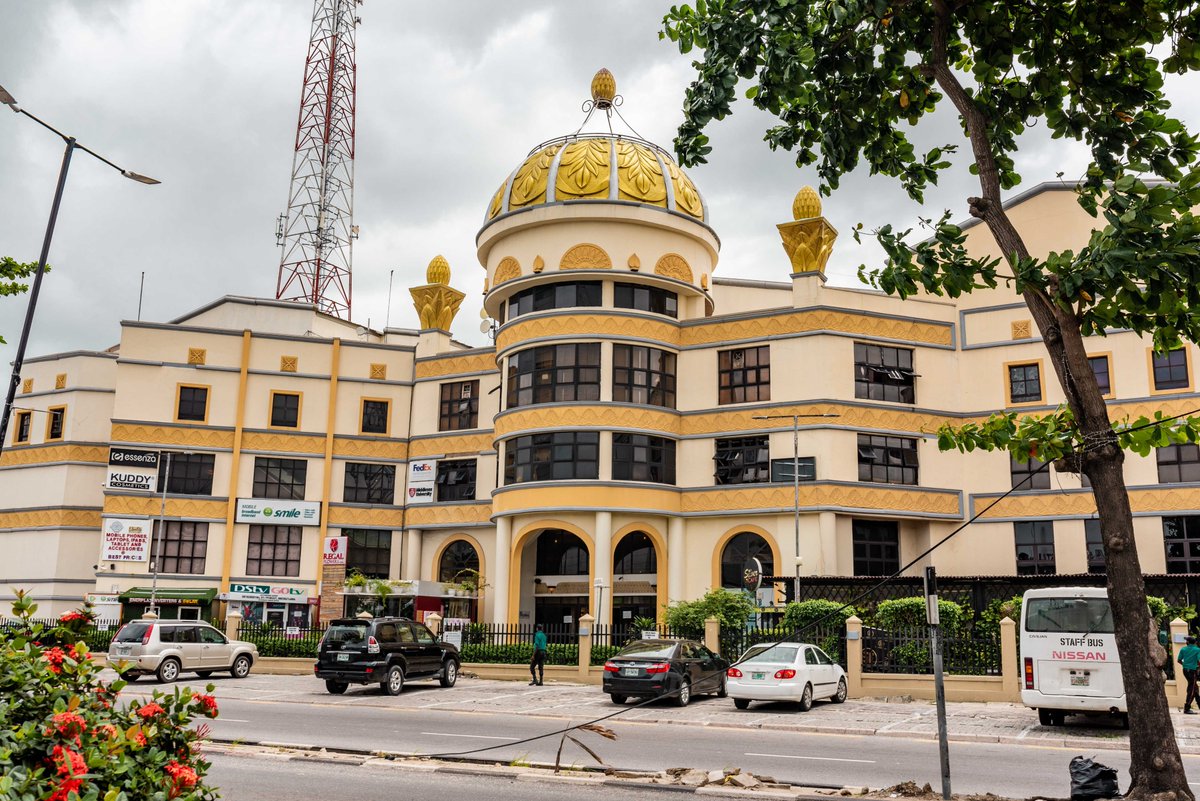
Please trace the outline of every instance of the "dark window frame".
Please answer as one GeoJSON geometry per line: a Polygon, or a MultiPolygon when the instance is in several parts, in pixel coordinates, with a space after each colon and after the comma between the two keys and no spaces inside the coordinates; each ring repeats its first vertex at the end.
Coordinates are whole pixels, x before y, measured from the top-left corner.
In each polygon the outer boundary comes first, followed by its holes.
{"type": "Polygon", "coordinates": [[[612,382],[613,401],[657,406],[672,409],[676,408],[676,383],[677,355],[668,351],[647,346],[616,344],[613,349],[612,382]]]}
{"type": "Polygon", "coordinates": [[[63,439],[65,434],[65,424],[66,406],[59,406],[57,407],[51,407],[47,410],[48,416],[46,434],[46,441],[59,441],[63,439]]]}
{"type": "Polygon", "coordinates": [[[392,530],[366,529],[342,529],[342,535],[347,538],[346,569],[347,575],[357,572],[370,579],[386,579],[390,578],[391,549],[393,534],[392,530]]]}
{"type": "Polygon", "coordinates": [[[391,403],[390,399],[370,398],[362,398],[360,404],[360,434],[378,434],[386,436],[390,431],[390,417],[391,403]]]}
{"type": "Polygon", "coordinates": [[[1111,375],[1111,360],[1109,355],[1088,356],[1088,361],[1101,392],[1103,396],[1112,394],[1111,375]],[[1098,369],[1101,362],[1103,364],[1102,369],[1098,369]]]}
{"type": "Polygon", "coordinates": [[[1020,461],[1010,454],[1010,473],[1011,487],[1019,492],[1051,489],[1050,469],[1042,469],[1045,463],[1035,458],[1031,458],[1025,461],[1020,461]],[[1029,481],[1024,484],[1020,483],[1029,475],[1029,481]]]}
{"type": "Polygon", "coordinates": [[[855,576],[891,576],[900,569],[900,534],[898,521],[852,519],[852,528],[853,570],[855,576]]]}
{"type": "Polygon", "coordinates": [[[762,576],[775,575],[774,553],[768,540],[755,532],[742,531],[735,534],[726,541],[721,550],[719,566],[720,570],[721,587],[728,589],[740,589],[745,587],[744,572],[751,558],[758,558],[763,567],[762,576]],[[740,555],[740,561],[733,558],[740,555]]]}
{"type": "Polygon", "coordinates": [[[508,385],[506,409],[549,403],[599,401],[601,378],[601,348],[598,342],[535,346],[515,353],[508,357],[507,381],[508,385]]]}
{"type": "Polygon", "coordinates": [[[1085,528],[1085,545],[1087,556],[1087,562],[1088,572],[1094,574],[1102,574],[1106,572],[1106,561],[1103,546],[1100,521],[1098,518],[1089,518],[1084,520],[1085,528]]]}
{"type": "Polygon", "coordinates": [[[1184,347],[1179,347],[1165,353],[1152,352],[1151,360],[1153,383],[1155,391],[1179,389],[1188,389],[1191,385],[1189,357],[1188,350],[1184,347]]]}
{"type": "Polygon", "coordinates": [[[674,318],[678,317],[678,294],[658,287],[617,281],[614,285],[614,307],[648,312],[674,318]]]}
{"type": "Polygon", "coordinates": [[[503,306],[507,311],[506,320],[510,321],[518,317],[535,312],[566,308],[597,307],[602,306],[602,281],[562,281],[550,284],[544,284],[514,293],[503,306]]]}
{"type": "Polygon", "coordinates": [[[345,468],[343,495],[343,502],[388,505],[394,504],[396,467],[390,464],[347,462],[345,468]]]}
{"type": "Polygon", "coordinates": [[[588,576],[590,572],[590,554],[586,543],[579,537],[571,532],[559,529],[547,529],[539,533],[535,545],[534,563],[536,575],[571,576],[588,576]]]}
{"type": "Polygon", "coordinates": [[[307,460],[301,459],[285,459],[274,457],[255,457],[252,496],[256,498],[303,500],[306,492],[307,460]]]}
{"type": "Polygon", "coordinates": [[[857,448],[859,472],[859,480],[867,482],[906,485],[919,485],[919,464],[917,439],[913,438],[866,434],[859,433],[857,437],[857,448]]]}
{"type": "Polygon", "coordinates": [[[1041,366],[1039,362],[1030,362],[1007,365],[1009,396],[1010,404],[1036,403],[1043,401],[1043,392],[1040,371],[1041,366]]]}
{"type": "Polygon", "coordinates": [[[479,405],[479,387],[480,383],[478,379],[468,381],[448,382],[440,384],[439,419],[439,431],[450,431],[474,429],[478,427],[479,405]]]}
{"type": "Polygon", "coordinates": [[[771,476],[769,442],[769,437],[765,435],[719,438],[714,441],[714,484],[719,485],[728,485],[762,483],[769,483],[771,476]]]}
{"type": "Polygon", "coordinates": [[[249,528],[247,547],[246,575],[254,577],[299,577],[303,552],[303,527],[297,526],[252,524],[249,528]],[[278,552],[280,547],[286,549],[281,557],[278,552]]]}
{"type": "Polygon", "coordinates": [[[866,343],[854,342],[855,398],[910,404],[915,404],[915,394],[914,349],[866,343]]]}
{"type": "Polygon", "coordinates": [[[178,387],[177,398],[176,421],[207,422],[210,387],[203,385],[181,384],[178,387]]]}
{"type": "Polygon", "coordinates": [[[1156,456],[1158,483],[1163,484],[1188,483],[1200,482],[1200,445],[1184,443],[1156,448],[1156,456]]]}
{"type": "Polygon", "coordinates": [[[1167,574],[1200,573],[1200,515],[1173,515],[1162,517],[1163,536],[1166,559],[1166,570],[1167,574]]]}
{"type": "Polygon", "coordinates": [[[621,538],[614,551],[612,575],[648,575],[657,574],[658,570],[657,550],[653,539],[644,531],[631,531],[621,538]]]}
{"type": "Polygon", "coordinates": [[[300,418],[301,393],[286,391],[272,391],[269,420],[269,427],[276,428],[298,429],[300,418]]]}
{"type": "Polygon", "coordinates": [[[1017,575],[1057,575],[1053,521],[1041,520],[1032,521],[1019,521],[1014,523],[1014,540],[1017,575]],[[1023,556],[1022,548],[1029,549],[1023,556]]]}
{"type": "Polygon", "coordinates": [[[527,435],[511,438],[504,442],[505,463],[504,472],[505,485],[538,481],[597,479],[599,466],[599,433],[592,431],[559,431],[527,435]]]}
{"type": "Polygon", "coordinates": [[[476,500],[477,459],[438,460],[435,481],[436,502],[472,501],[476,500]]]}
{"type": "Polygon", "coordinates": [[[736,348],[718,351],[718,404],[723,405],[738,403],[770,401],[770,345],[761,345],[736,348]]]}
{"type": "Polygon", "coordinates": [[[13,444],[26,444],[30,442],[32,425],[32,419],[33,413],[30,411],[19,410],[15,412],[16,423],[14,427],[14,437],[13,444]]]}
{"type": "Polygon", "coordinates": [[[672,485],[676,484],[676,443],[674,439],[643,434],[625,433],[613,433],[612,438],[612,480],[617,481],[631,481],[648,482],[672,485]]]}
{"type": "MultiPolygon", "coordinates": [[[[213,496],[213,479],[215,468],[215,454],[171,452],[169,458],[170,481],[166,492],[173,494],[213,496]]],[[[157,485],[157,493],[163,492],[167,472],[166,457],[160,451],[160,467],[157,485]]]]}
{"type": "Polygon", "coordinates": [[[472,542],[459,538],[448,543],[440,554],[437,567],[438,571],[438,580],[442,582],[449,582],[460,581],[463,574],[471,571],[478,572],[481,566],[479,551],[472,542]]]}
{"type": "MultiPolygon", "coordinates": [[[[161,543],[154,540],[152,554],[161,553],[162,564],[158,565],[160,573],[183,575],[203,575],[205,571],[209,528],[209,523],[183,520],[166,520],[164,538],[161,543]]],[[[155,539],[159,536],[161,520],[155,520],[152,528],[155,539]]]]}
{"type": "Polygon", "coordinates": [[[793,457],[775,458],[770,460],[771,483],[794,483],[793,468],[798,466],[799,482],[816,481],[816,469],[815,456],[801,456],[797,459],[793,457]]]}

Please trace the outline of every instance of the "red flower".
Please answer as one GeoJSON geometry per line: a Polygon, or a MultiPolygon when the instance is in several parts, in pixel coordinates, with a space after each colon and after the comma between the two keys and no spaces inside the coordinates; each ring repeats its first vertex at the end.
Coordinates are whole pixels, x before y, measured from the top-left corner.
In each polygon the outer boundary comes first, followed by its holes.
{"type": "Polygon", "coordinates": [[[83,613],[76,611],[69,611],[60,616],[60,623],[69,623],[77,621],[82,621],[87,622],[89,618],[83,613]]]}
{"type": "Polygon", "coordinates": [[[142,707],[137,710],[137,715],[147,720],[157,715],[165,713],[165,709],[158,704],[153,702],[142,707]]]}
{"type": "Polygon", "coordinates": [[[191,787],[196,785],[199,779],[198,775],[194,769],[173,760],[164,767],[164,771],[171,776],[177,786],[182,787],[191,787]]]}
{"type": "Polygon", "coordinates": [[[58,674],[61,670],[61,666],[66,656],[65,652],[60,648],[56,646],[44,651],[43,656],[49,664],[49,671],[58,674]]]}
{"type": "Polygon", "coordinates": [[[48,797],[47,801],[69,801],[69,797],[72,792],[78,793],[81,787],[82,781],[78,779],[65,779],[54,792],[48,797]]]}
{"type": "Polygon", "coordinates": [[[147,745],[147,739],[141,731],[136,731],[130,739],[135,745],[143,747],[147,745]]]}
{"type": "Polygon", "coordinates": [[[60,777],[71,779],[87,773],[87,766],[84,757],[79,753],[69,749],[65,749],[60,745],[55,745],[52,752],[52,757],[57,766],[57,772],[60,777]]]}
{"type": "Polygon", "coordinates": [[[217,717],[218,711],[218,707],[216,699],[212,695],[202,694],[196,694],[193,701],[198,704],[202,709],[203,714],[208,717],[213,718],[217,717]]]}
{"type": "Polygon", "coordinates": [[[86,722],[84,718],[73,712],[63,712],[54,714],[51,724],[44,733],[48,736],[57,733],[65,737],[74,739],[78,746],[80,740],[80,736],[86,729],[86,722]]]}
{"type": "Polygon", "coordinates": [[[112,724],[102,724],[94,729],[93,734],[97,736],[103,736],[110,739],[117,736],[117,728],[112,724]]]}

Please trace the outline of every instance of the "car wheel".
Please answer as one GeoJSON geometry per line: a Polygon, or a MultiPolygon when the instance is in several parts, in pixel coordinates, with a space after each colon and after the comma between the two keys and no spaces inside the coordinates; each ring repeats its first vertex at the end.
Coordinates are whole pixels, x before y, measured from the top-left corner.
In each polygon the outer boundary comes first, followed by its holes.
{"type": "Polygon", "coordinates": [[[207,678],[212,675],[213,671],[196,671],[196,675],[201,678],[207,678]]]}
{"type": "Polygon", "coordinates": [[[627,696],[623,694],[617,693],[611,693],[610,698],[613,703],[617,705],[621,705],[625,704],[627,700],[627,696]]]}
{"type": "Polygon", "coordinates": [[[690,701],[691,692],[690,681],[686,679],[683,679],[674,698],[675,705],[679,707],[686,707],[690,701]]]}
{"type": "Polygon", "coordinates": [[[728,694],[726,680],[724,676],[722,676],[719,681],[719,685],[716,694],[718,698],[726,698],[728,694]]]}
{"type": "Polygon", "coordinates": [[[231,669],[231,675],[235,678],[241,679],[247,677],[250,672],[251,666],[251,658],[243,653],[236,658],[231,669]]]}
{"type": "Polygon", "coordinates": [[[442,687],[449,688],[455,685],[458,675],[458,667],[455,659],[448,659],[444,661],[442,673],[440,677],[440,683],[442,687]]]}
{"type": "Polygon", "coordinates": [[[799,710],[802,712],[807,712],[812,708],[813,700],[813,692],[811,684],[806,684],[799,703],[799,710]]]}
{"type": "Polygon", "coordinates": [[[348,687],[348,683],[330,679],[325,682],[327,691],[331,694],[339,695],[345,693],[348,687]]]}
{"type": "Polygon", "coordinates": [[[1039,708],[1038,711],[1039,723],[1043,726],[1054,726],[1054,719],[1053,710],[1039,708]]]}
{"type": "Polygon", "coordinates": [[[750,699],[742,699],[734,699],[734,704],[737,709],[741,710],[745,710],[749,708],[750,703],[750,699]]]}
{"type": "Polygon", "coordinates": [[[171,682],[177,679],[179,675],[181,665],[178,659],[170,657],[161,662],[156,672],[157,679],[161,682],[171,682]]]}
{"type": "Polygon", "coordinates": [[[846,701],[848,694],[848,688],[846,679],[844,677],[840,679],[835,693],[830,700],[834,703],[840,704],[846,701]]]}
{"type": "Polygon", "coordinates": [[[387,672],[385,680],[381,684],[381,688],[384,693],[391,696],[399,696],[403,690],[404,682],[404,674],[402,669],[398,666],[392,666],[387,672]]]}

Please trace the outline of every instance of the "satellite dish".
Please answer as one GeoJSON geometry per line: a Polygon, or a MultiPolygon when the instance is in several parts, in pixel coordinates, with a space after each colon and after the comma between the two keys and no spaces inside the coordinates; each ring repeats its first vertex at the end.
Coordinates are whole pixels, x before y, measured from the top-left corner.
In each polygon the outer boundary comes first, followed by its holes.
{"type": "Polygon", "coordinates": [[[479,331],[482,333],[488,333],[491,328],[491,321],[485,318],[481,322],[479,326],[479,331]]]}
{"type": "Polygon", "coordinates": [[[481,308],[479,315],[481,319],[485,320],[489,319],[489,314],[485,308],[481,308]]]}

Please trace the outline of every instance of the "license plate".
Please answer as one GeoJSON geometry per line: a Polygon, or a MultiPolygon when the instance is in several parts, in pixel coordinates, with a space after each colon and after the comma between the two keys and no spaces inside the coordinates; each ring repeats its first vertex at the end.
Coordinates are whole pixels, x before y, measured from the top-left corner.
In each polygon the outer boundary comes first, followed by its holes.
{"type": "Polygon", "coordinates": [[[1086,675],[1071,675],[1071,686],[1088,687],[1090,682],[1090,676],[1086,675]]]}
{"type": "Polygon", "coordinates": [[[762,672],[753,672],[750,677],[754,680],[765,680],[766,674],[762,672]]]}
{"type": "Polygon", "coordinates": [[[337,656],[337,662],[349,662],[350,655],[346,653],[338,653],[337,656]]]}
{"type": "Polygon", "coordinates": [[[116,652],[121,655],[129,655],[131,652],[131,646],[121,646],[116,649],[116,652]]]}
{"type": "Polygon", "coordinates": [[[638,676],[640,672],[638,668],[624,668],[620,671],[622,676],[630,677],[634,677],[638,676]]]}

